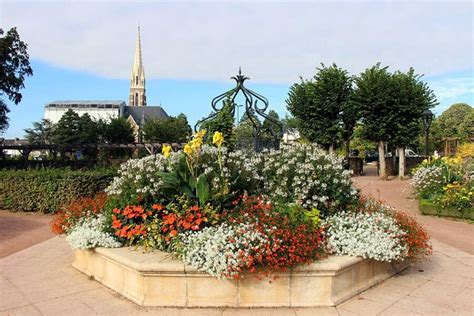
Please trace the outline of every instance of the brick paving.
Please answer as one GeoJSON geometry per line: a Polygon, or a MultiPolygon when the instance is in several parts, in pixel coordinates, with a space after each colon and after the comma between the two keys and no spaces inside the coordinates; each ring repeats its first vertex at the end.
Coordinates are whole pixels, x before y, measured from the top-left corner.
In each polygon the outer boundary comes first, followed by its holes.
{"type": "MultiPolygon", "coordinates": [[[[63,237],[52,238],[0,259],[0,315],[102,315],[106,314],[123,315],[270,315],[393,315],[474,315],[474,258],[472,254],[473,226],[466,223],[430,218],[427,226],[433,236],[434,253],[430,260],[413,266],[392,278],[335,307],[315,308],[275,308],[249,309],[216,308],[208,309],[143,308],[125,299],[72,268],[73,254],[63,237]],[[435,230],[445,230],[449,233],[441,234],[435,230]]],[[[365,192],[378,193],[382,199],[396,207],[410,211],[424,221],[425,217],[417,214],[416,204],[406,186],[406,181],[395,180],[382,182],[373,177],[361,177],[355,179],[357,185],[365,192]]],[[[30,235],[35,236],[33,228],[30,235]]]]}

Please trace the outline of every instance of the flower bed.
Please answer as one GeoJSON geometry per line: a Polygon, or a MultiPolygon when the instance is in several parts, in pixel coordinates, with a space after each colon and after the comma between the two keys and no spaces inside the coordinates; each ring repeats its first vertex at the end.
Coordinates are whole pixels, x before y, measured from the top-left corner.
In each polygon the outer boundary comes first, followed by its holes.
{"type": "Polygon", "coordinates": [[[171,147],[164,146],[161,154],[128,161],[121,166],[119,173],[106,191],[105,201],[95,204],[90,200],[79,202],[80,207],[66,207],[57,216],[54,222],[55,232],[68,234],[67,239],[74,249],[88,249],[98,247],[140,246],[147,250],[157,250],[167,252],[197,270],[222,279],[238,279],[253,274],[260,278],[290,271],[302,265],[316,262],[333,254],[355,256],[385,262],[406,262],[425,258],[431,251],[427,232],[407,215],[389,208],[378,202],[362,198],[352,186],[349,172],[342,169],[342,158],[331,155],[312,145],[298,145],[258,153],[250,151],[227,151],[221,132],[213,135],[213,147],[205,145],[205,131],[201,131],[180,152],[173,152],[171,147]]]}
{"type": "Polygon", "coordinates": [[[412,184],[420,200],[420,210],[425,214],[471,219],[474,217],[474,162],[473,157],[463,157],[459,155],[451,158],[447,157],[440,158],[434,157],[421,163],[417,168],[412,179],[412,184]]]}

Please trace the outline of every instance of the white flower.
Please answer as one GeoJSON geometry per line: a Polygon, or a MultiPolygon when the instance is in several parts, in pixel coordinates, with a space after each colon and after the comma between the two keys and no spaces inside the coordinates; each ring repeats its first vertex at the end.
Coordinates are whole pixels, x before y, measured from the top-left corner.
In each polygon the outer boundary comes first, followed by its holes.
{"type": "Polygon", "coordinates": [[[105,217],[103,214],[94,217],[84,218],[81,222],[74,226],[66,238],[70,245],[74,249],[86,249],[98,247],[107,247],[109,248],[120,247],[121,245],[113,236],[103,231],[105,221],[105,217]]]}
{"type": "Polygon", "coordinates": [[[394,219],[388,215],[381,212],[373,213],[350,213],[342,212],[327,219],[324,224],[327,226],[326,232],[328,247],[334,254],[343,255],[359,256],[380,261],[392,261],[401,260],[407,256],[408,249],[402,242],[401,238],[406,234],[396,223],[394,219]]]}

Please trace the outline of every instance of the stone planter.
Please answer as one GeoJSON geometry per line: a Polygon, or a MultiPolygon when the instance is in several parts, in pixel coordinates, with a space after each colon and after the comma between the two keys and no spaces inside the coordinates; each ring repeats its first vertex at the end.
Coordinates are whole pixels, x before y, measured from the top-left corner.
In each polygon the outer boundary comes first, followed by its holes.
{"type": "Polygon", "coordinates": [[[192,307],[291,307],[334,306],[350,298],[364,290],[388,278],[404,269],[407,265],[384,263],[348,256],[332,256],[319,262],[299,267],[287,273],[278,273],[275,279],[259,280],[251,275],[239,280],[220,280],[187,266],[163,252],[142,252],[133,248],[98,248],[94,250],[76,251],[73,265],[75,268],[136,303],[145,306],[192,307]]]}

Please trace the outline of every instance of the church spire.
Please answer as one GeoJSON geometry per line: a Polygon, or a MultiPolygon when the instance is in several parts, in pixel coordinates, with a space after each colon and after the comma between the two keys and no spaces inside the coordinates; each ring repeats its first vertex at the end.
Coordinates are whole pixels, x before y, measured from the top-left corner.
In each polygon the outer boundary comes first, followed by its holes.
{"type": "Polygon", "coordinates": [[[140,26],[138,26],[138,30],[136,42],[134,63],[131,74],[130,94],[129,99],[129,106],[146,106],[145,83],[145,73],[142,61],[141,41],[140,26]]]}
{"type": "Polygon", "coordinates": [[[133,70],[134,71],[143,71],[142,58],[141,43],[140,26],[138,26],[138,31],[136,40],[135,55],[133,70]]]}

